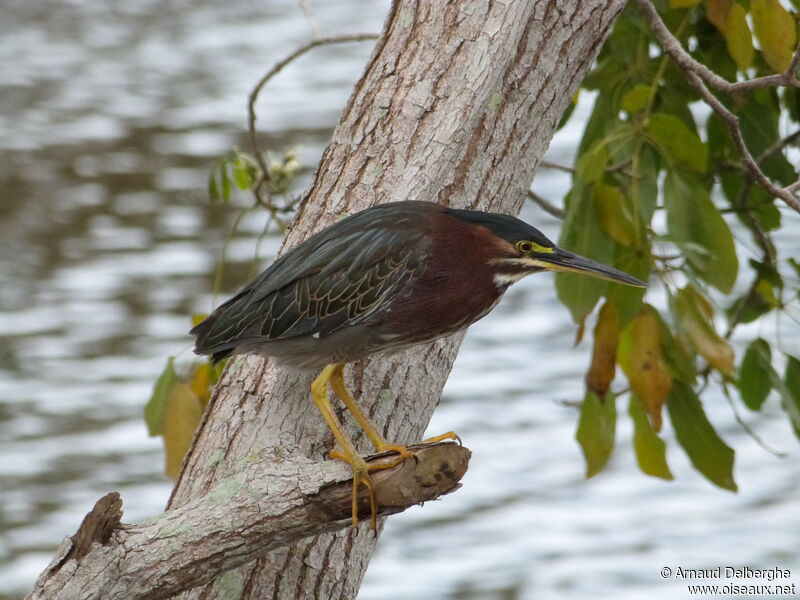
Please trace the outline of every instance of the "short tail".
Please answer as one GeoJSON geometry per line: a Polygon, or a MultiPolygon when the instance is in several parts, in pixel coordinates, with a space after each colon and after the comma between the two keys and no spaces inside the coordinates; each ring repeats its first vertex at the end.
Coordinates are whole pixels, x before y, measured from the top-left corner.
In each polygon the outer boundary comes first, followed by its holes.
{"type": "Polygon", "coordinates": [[[195,336],[195,345],[194,352],[199,355],[210,355],[211,361],[215,364],[235,353],[235,347],[220,345],[208,345],[208,335],[213,331],[214,326],[217,319],[216,315],[212,314],[205,319],[190,330],[189,333],[195,336]]]}

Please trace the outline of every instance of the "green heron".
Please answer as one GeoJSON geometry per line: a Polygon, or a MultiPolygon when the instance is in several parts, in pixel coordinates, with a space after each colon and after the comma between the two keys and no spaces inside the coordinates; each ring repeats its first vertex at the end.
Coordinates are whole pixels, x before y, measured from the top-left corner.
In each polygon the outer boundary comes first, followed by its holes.
{"type": "MultiPolygon", "coordinates": [[[[414,455],[406,447],[386,441],[346,388],[343,376],[345,364],[379,353],[390,353],[456,333],[488,314],[511,284],[532,273],[548,270],[580,273],[642,288],[647,284],[622,272],[559,248],[538,230],[513,216],[450,208],[429,202],[403,201],[374,206],[345,218],[305,240],[276,261],[190,332],[196,336],[196,354],[209,354],[215,362],[236,353],[253,352],[274,357],[277,361],[299,369],[322,369],[311,385],[311,396],[341,449],[333,449],[328,456],[348,463],[354,471],[352,521],[358,524],[358,491],[364,485],[369,495],[374,529],[377,509],[369,471],[394,466],[414,455]],[[358,453],[332,409],[328,394],[328,385],[347,408],[379,452],[396,452],[396,460],[381,466],[368,465],[358,453]]],[[[425,441],[457,439],[453,431],[425,441]]]]}

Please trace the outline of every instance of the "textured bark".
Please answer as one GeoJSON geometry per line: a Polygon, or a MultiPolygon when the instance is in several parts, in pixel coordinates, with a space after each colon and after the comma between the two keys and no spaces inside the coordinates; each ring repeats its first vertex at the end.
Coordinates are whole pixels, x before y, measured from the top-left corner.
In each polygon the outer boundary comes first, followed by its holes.
{"type": "MultiPolygon", "coordinates": [[[[347,105],[284,245],[289,248],[345,213],[392,200],[413,199],[517,214],[539,161],[569,101],[624,4],[624,0],[459,1],[447,2],[395,0],[376,48],[347,105]]],[[[307,395],[312,376],[280,368],[255,355],[234,359],[216,390],[169,505],[176,508],[207,492],[215,483],[241,469],[251,457],[263,453],[303,461],[311,457],[321,460],[334,442],[307,395]]],[[[309,538],[265,556],[181,597],[186,598],[354,598],[377,539],[363,525],[357,530],[348,529],[309,538]]],[[[462,334],[390,357],[364,361],[348,368],[350,387],[389,440],[409,444],[421,438],[450,371],[462,334]]],[[[369,443],[352,427],[348,427],[360,451],[369,452],[369,443]]]]}
{"type": "MultiPolygon", "coordinates": [[[[249,467],[219,482],[208,494],[148,521],[134,525],[121,524],[121,500],[117,492],[102,497],[86,517],[75,535],[65,540],[56,557],[40,577],[26,600],[159,600],[210,582],[218,573],[225,573],[270,551],[309,537],[351,527],[352,472],[343,463],[291,460],[260,455],[249,467]]],[[[376,472],[372,479],[382,514],[392,514],[454,490],[467,468],[470,451],[452,442],[414,448],[418,460],[408,460],[398,466],[376,472]]],[[[360,507],[362,516],[368,520],[370,511],[368,500],[364,497],[360,507]]],[[[371,459],[377,463],[395,460],[390,455],[371,459]]]]}

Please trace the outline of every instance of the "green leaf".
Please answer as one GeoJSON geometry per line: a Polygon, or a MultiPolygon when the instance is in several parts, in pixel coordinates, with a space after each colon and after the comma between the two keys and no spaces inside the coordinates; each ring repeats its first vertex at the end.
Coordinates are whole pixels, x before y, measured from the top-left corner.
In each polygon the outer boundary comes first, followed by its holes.
{"type": "MultiPolygon", "coordinates": [[[[763,88],[754,91],[749,95],[746,102],[738,106],[738,112],[742,133],[752,155],[757,157],[767,150],[781,138],[781,109],[777,92],[773,89],[763,88]]],[[[793,183],[797,178],[794,166],[787,160],[784,152],[774,152],[771,156],[760,163],[763,171],[768,177],[785,185],[793,183]]]]}
{"type": "Polygon", "coordinates": [[[758,38],[765,61],[774,71],[779,73],[785,71],[789,68],[792,56],[797,40],[797,25],[792,15],[782,6],[778,0],[751,0],[751,12],[755,33],[758,38]]]}
{"type": "Polygon", "coordinates": [[[682,382],[676,381],[672,388],[672,392],[667,403],[668,412],[678,441],[687,454],[693,466],[710,481],[721,488],[733,491],[738,489],[733,476],[735,453],[718,435],[709,421],[704,411],[700,400],[691,388],[682,382]]]}
{"type": "Polygon", "coordinates": [[[630,162],[632,154],[636,153],[638,141],[638,131],[628,122],[616,122],[605,137],[610,161],[613,164],[621,164],[630,162]]]}
{"type": "Polygon", "coordinates": [[[798,262],[795,258],[791,257],[787,259],[787,261],[789,265],[793,268],[798,277],[800,277],[800,262],[798,262]]]}
{"type": "Polygon", "coordinates": [[[736,255],[733,237],[729,227],[711,200],[707,191],[691,176],[684,176],[674,171],[669,171],[665,179],[664,192],[669,232],[678,243],[683,242],[687,260],[698,276],[724,293],[729,293],[735,283],[738,272],[738,260],[736,255]],[[693,244],[705,250],[708,254],[695,251],[687,243],[693,244]]]}
{"type": "Polygon", "coordinates": [[[230,201],[232,188],[229,173],[229,165],[227,161],[223,161],[220,165],[219,173],[220,173],[222,195],[222,200],[225,204],[230,201]]]}
{"type": "Polygon", "coordinates": [[[765,370],[771,381],[772,388],[779,392],[781,399],[781,404],[788,417],[796,436],[800,439],[800,360],[788,354],[786,369],[784,379],[781,378],[769,362],[764,364],[765,370]]]}
{"type": "Polygon", "coordinates": [[[653,95],[655,91],[652,86],[639,83],[624,94],[621,103],[622,109],[630,115],[633,115],[645,108],[653,95]]]}
{"type": "Polygon", "coordinates": [[[629,402],[628,411],[634,426],[633,443],[638,465],[642,472],[648,475],[668,480],[674,479],[666,460],[666,444],[657,434],[648,419],[641,401],[632,395],[629,402]]]}
{"type": "Polygon", "coordinates": [[[166,366],[157,380],[154,387],[153,392],[145,407],[144,412],[145,421],[147,425],[149,436],[161,435],[165,408],[173,386],[178,382],[178,377],[174,369],[174,357],[169,357],[166,366]]]}
{"type": "Polygon", "coordinates": [[[616,420],[616,410],[615,399],[612,394],[607,395],[606,400],[601,400],[594,392],[587,390],[582,404],[580,417],[576,434],[576,439],[580,445],[585,458],[586,466],[586,477],[589,478],[601,471],[608,461],[614,447],[616,420]]]}
{"type": "MultiPolygon", "coordinates": [[[[611,285],[607,289],[605,294],[608,300],[614,304],[617,310],[621,326],[625,325],[642,307],[642,303],[647,290],[643,288],[621,285],[611,285]]],[[[645,249],[633,249],[617,246],[614,261],[615,267],[644,281],[649,281],[651,268],[651,254],[649,244],[645,249]]]]}
{"type": "Polygon", "coordinates": [[[245,166],[242,165],[237,162],[233,168],[234,181],[237,187],[241,190],[248,190],[252,183],[249,169],[245,166]]]}
{"type": "MultiPolygon", "coordinates": [[[[577,155],[579,158],[591,150],[600,139],[604,136],[608,123],[612,120],[616,118],[617,110],[609,94],[599,94],[595,100],[592,112],[583,130],[583,136],[579,146],[577,155]]],[[[588,83],[587,80],[591,78],[591,74],[583,83],[588,83]]],[[[604,77],[603,81],[607,81],[604,77]]]]}
{"type": "Polygon", "coordinates": [[[223,204],[230,201],[231,193],[231,186],[228,171],[229,165],[226,159],[222,159],[215,164],[211,171],[209,178],[209,184],[208,188],[210,201],[214,204],[223,204]]]}
{"type": "MultiPolygon", "coordinates": [[[[752,322],[773,310],[781,306],[781,302],[775,293],[775,287],[782,288],[782,282],[779,278],[777,287],[769,278],[759,277],[752,288],[748,290],[726,311],[731,321],[741,324],[752,322]]],[[[752,265],[754,261],[750,261],[752,265]]]]}
{"type": "Polygon", "coordinates": [[[251,188],[254,184],[258,175],[258,165],[252,157],[237,150],[236,149],[231,164],[234,180],[238,188],[243,191],[251,188]]]}
{"type": "Polygon", "coordinates": [[[748,347],[743,358],[740,369],[739,390],[744,403],[750,410],[759,411],[772,388],[772,378],[769,373],[773,370],[771,362],[771,350],[769,344],[764,340],[760,338],[753,341],[748,347]]]}
{"type": "Polygon", "coordinates": [[[660,177],[661,163],[658,153],[651,146],[643,146],[638,157],[637,171],[630,180],[629,185],[626,191],[635,212],[642,223],[650,223],[658,202],[658,182],[660,177]]]}
{"type": "Polygon", "coordinates": [[[782,396],[782,405],[788,416],[797,437],[800,438],[800,360],[793,356],[788,356],[784,380],[784,384],[785,392],[782,396]]]}
{"type": "Polygon", "coordinates": [[[700,2],[700,0],[669,0],[668,8],[670,9],[689,8],[698,5],[700,2]]]}
{"type": "Polygon", "coordinates": [[[685,348],[672,334],[668,326],[657,311],[653,311],[659,322],[659,339],[661,347],[662,358],[665,365],[673,378],[681,381],[690,385],[695,382],[697,375],[697,370],[694,359],[689,354],[685,348]]]}
{"type": "MultiPolygon", "coordinates": [[[[569,195],[567,205],[567,216],[560,235],[559,243],[561,247],[593,259],[599,262],[608,264],[613,257],[613,243],[603,231],[594,215],[591,203],[591,190],[586,188],[575,188],[569,195]]],[[[581,324],[594,307],[608,286],[608,282],[598,279],[570,273],[556,273],[555,282],[558,298],[570,311],[575,322],[581,324]]]]}
{"type": "Polygon", "coordinates": [[[674,164],[684,167],[696,173],[706,173],[708,166],[708,148],[700,139],[695,132],[689,130],[683,121],[674,116],[665,114],[652,114],[646,125],[645,130],[654,142],[657,149],[674,164]]]}
{"type": "Polygon", "coordinates": [[[576,185],[587,185],[596,182],[602,181],[609,161],[609,154],[605,142],[601,140],[592,146],[590,150],[578,158],[576,165],[576,185]]]}
{"type": "Polygon", "coordinates": [[[217,183],[215,171],[213,168],[209,175],[208,182],[208,191],[209,199],[212,204],[220,202],[220,194],[217,183]]]}

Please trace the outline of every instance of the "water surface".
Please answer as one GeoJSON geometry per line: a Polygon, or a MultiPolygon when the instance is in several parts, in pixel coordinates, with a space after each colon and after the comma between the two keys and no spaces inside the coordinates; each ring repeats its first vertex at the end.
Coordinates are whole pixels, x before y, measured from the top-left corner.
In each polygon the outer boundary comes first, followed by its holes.
{"type": "MultiPolygon", "coordinates": [[[[0,31],[0,429],[0,598],[20,598],[99,496],[119,489],[129,523],[161,512],[169,493],[160,441],[147,436],[141,409],[168,354],[189,358],[188,315],[212,307],[211,281],[224,238],[238,212],[232,207],[209,207],[204,186],[213,162],[235,145],[246,147],[244,132],[246,95],[265,69],[309,35],[309,26],[294,2],[23,1],[4,3],[0,31]]],[[[561,401],[580,399],[588,346],[572,347],[574,331],[566,311],[556,302],[550,275],[539,275],[515,286],[491,316],[474,326],[467,337],[429,431],[457,430],[474,454],[463,489],[445,499],[391,518],[365,580],[360,598],[540,598],[586,597],[671,599],[686,596],[683,583],[659,578],[662,566],[709,567],[727,565],[791,568],[798,583],[800,534],[798,447],[778,409],[761,418],[743,415],[760,436],[789,456],[781,460],[763,450],[736,425],[725,399],[709,394],[706,405],[725,440],[737,449],[738,496],[717,490],[697,476],[672,442],[669,459],[678,481],[669,484],[639,475],[629,446],[630,428],[620,406],[620,443],[608,471],[587,483],[574,435],[577,412],[561,401]]],[[[299,144],[303,163],[312,169],[371,48],[367,43],[328,48],[303,58],[272,82],[259,107],[259,126],[276,152],[299,144]]],[[[327,32],[379,30],[387,3],[350,0],[316,4],[316,17],[327,32]]],[[[244,220],[232,246],[225,287],[230,292],[246,279],[264,218],[256,212],[244,220]]],[[[579,125],[560,133],[550,151],[555,161],[570,162],[579,125]]],[[[537,191],[556,200],[569,184],[563,175],[544,171],[537,180],[537,191]]],[[[523,216],[556,238],[558,222],[529,205],[523,216]]],[[[800,218],[787,215],[786,252],[800,252],[800,218]]],[[[781,320],[784,341],[798,350],[798,324],[781,320]]],[[[277,236],[262,244],[262,265],[278,247],[277,236]]]]}

